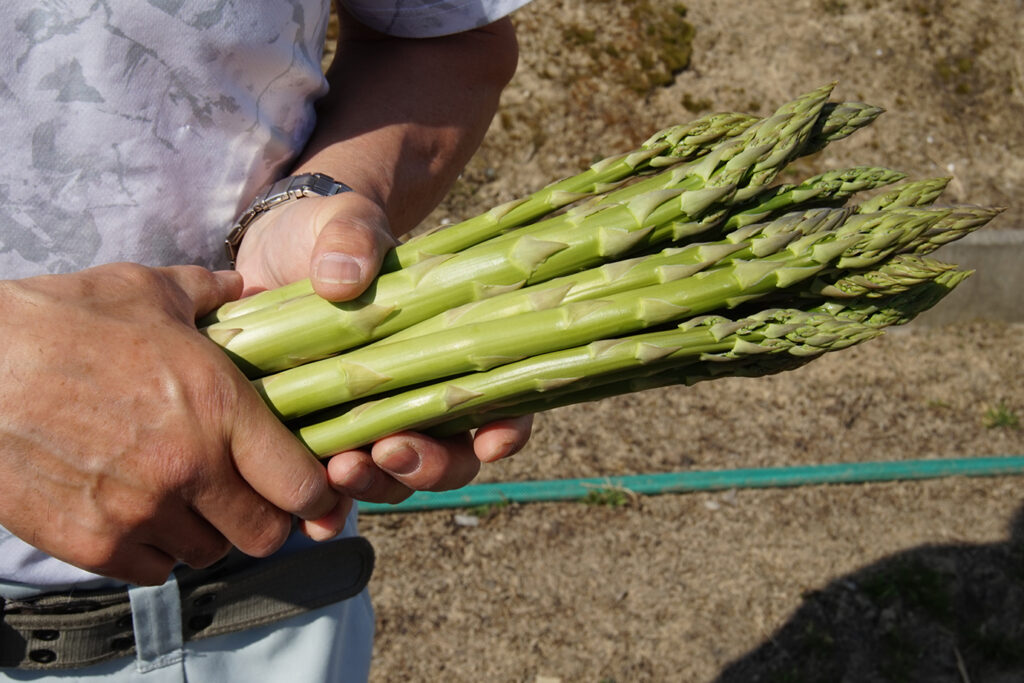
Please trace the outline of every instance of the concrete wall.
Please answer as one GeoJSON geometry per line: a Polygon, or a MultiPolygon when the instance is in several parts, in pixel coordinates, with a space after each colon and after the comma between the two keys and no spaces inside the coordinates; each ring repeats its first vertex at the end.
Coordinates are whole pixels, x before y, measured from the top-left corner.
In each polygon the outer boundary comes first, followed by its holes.
{"type": "Polygon", "coordinates": [[[935,252],[932,256],[942,261],[958,264],[962,268],[976,270],[975,274],[960,284],[956,290],[934,308],[918,318],[914,325],[942,325],[962,320],[991,320],[1013,322],[1024,322],[1024,229],[1005,229],[989,230],[983,229],[958,241],[945,246],[935,252]]]}

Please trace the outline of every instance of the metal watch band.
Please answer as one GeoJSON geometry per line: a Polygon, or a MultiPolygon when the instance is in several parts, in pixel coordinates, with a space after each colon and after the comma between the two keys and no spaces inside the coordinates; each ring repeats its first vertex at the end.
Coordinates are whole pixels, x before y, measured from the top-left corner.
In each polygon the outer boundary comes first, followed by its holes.
{"type": "Polygon", "coordinates": [[[315,196],[325,197],[351,191],[350,187],[333,179],[325,174],[313,173],[291,176],[280,179],[258,194],[246,210],[237,220],[225,240],[226,254],[233,268],[235,263],[239,247],[249,227],[256,218],[268,210],[278,205],[304,197],[315,196]]]}

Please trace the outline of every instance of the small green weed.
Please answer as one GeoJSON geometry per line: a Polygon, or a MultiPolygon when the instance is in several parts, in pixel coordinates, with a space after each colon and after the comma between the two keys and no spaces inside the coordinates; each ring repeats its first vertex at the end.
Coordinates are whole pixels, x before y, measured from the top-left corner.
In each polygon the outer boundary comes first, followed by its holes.
{"type": "Polygon", "coordinates": [[[632,493],[624,489],[611,487],[595,488],[588,492],[581,500],[582,504],[590,505],[612,507],[622,507],[630,503],[632,499],[632,493]]]}
{"type": "Polygon", "coordinates": [[[506,499],[498,502],[488,503],[467,509],[467,514],[481,518],[490,518],[497,514],[510,505],[510,501],[506,499]]]}
{"type": "Polygon", "coordinates": [[[999,428],[1014,429],[1020,429],[1020,417],[1002,400],[996,404],[987,408],[983,416],[982,421],[985,427],[991,429],[999,428]]]}

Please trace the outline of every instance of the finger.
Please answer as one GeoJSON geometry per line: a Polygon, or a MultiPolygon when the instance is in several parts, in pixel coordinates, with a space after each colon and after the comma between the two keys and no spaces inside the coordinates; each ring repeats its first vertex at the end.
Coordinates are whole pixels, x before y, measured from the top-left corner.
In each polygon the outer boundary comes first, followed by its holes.
{"type": "Polygon", "coordinates": [[[481,462],[490,463],[515,454],[525,446],[532,432],[533,415],[519,417],[497,421],[480,427],[477,431],[473,440],[473,450],[481,462]]]}
{"type": "Polygon", "coordinates": [[[361,501],[379,503],[396,504],[408,498],[414,492],[409,487],[398,481],[388,473],[379,468],[368,453],[361,451],[347,451],[334,456],[327,461],[328,478],[334,488],[351,497],[361,501]]]}
{"type": "Polygon", "coordinates": [[[242,478],[259,494],[279,509],[306,520],[318,519],[329,513],[338,504],[338,494],[330,487],[324,467],[267,408],[254,390],[247,386],[240,391],[238,411],[231,426],[231,447],[235,465],[242,478]]]}
{"type": "Polygon", "coordinates": [[[474,454],[468,435],[441,440],[410,432],[403,432],[378,441],[372,448],[373,459],[378,466],[398,481],[415,490],[448,490],[458,488],[470,482],[479,471],[480,462],[474,454]]]}
{"type": "Polygon", "coordinates": [[[203,316],[223,304],[241,297],[243,286],[241,275],[232,271],[211,271],[198,266],[171,266],[153,269],[164,275],[184,293],[187,301],[182,303],[183,314],[193,319],[203,316]]]}
{"type": "Polygon", "coordinates": [[[172,515],[161,515],[154,517],[148,531],[148,543],[173,558],[194,568],[208,567],[225,556],[232,548],[231,542],[212,525],[193,510],[187,509],[182,514],[172,515]]]}
{"type": "Polygon", "coordinates": [[[327,514],[315,520],[300,520],[299,529],[308,537],[316,541],[325,541],[335,537],[343,531],[353,504],[352,499],[346,496],[342,496],[335,507],[327,514]]]}
{"type": "Polygon", "coordinates": [[[322,225],[310,258],[311,281],[317,294],[331,301],[342,301],[354,298],[363,292],[377,275],[384,255],[395,243],[390,231],[386,216],[376,203],[354,192],[346,192],[324,201],[316,219],[322,225]]]}
{"type": "MultiPolygon", "coordinates": [[[[210,472],[204,481],[206,487],[190,496],[190,501],[194,510],[214,527],[229,543],[248,555],[262,557],[270,555],[282,546],[292,531],[292,516],[271,503],[246,482],[231,466],[223,470],[210,472]]],[[[175,547],[175,552],[189,552],[179,547],[175,547]]]]}

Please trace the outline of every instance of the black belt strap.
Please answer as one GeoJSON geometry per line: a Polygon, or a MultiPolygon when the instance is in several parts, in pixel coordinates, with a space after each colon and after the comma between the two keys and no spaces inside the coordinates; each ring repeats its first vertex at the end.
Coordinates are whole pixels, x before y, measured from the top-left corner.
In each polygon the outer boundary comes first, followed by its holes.
{"type": "MultiPolygon", "coordinates": [[[[256,561],[237,552],[208,569],[194,570],[186,568],[176,571],[181,597],[183,639],[195,640],[264,625],[356,596],[368,584],[375,560],[371,544],[360,536],[323,543],[289,555],[256,561]]],[[[0,622],[0,667],[41,670],[78,668],[135,653],[131,608],[127,589],[43,595],[32,599],[3,601],[0,622]]]]}

